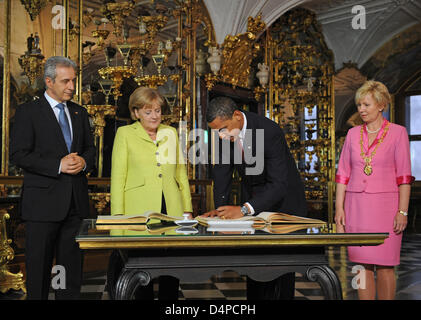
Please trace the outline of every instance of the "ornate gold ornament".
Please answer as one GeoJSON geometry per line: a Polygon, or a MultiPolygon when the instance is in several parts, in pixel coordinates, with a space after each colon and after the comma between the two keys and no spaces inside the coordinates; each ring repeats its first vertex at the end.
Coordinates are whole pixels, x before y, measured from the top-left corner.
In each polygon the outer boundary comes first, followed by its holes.
{"type": "Polygon", "coordinates": [[[121,36],[121,32],[124,24],[125,19],[130,15],[134,7],[134,3],[131,1],[129,2],[119,2],[107,3],[101,6],[100,10],[103,15],[113,24],[114,29],[113,33],[118,37],[121,36]]]}
{"type": "Polygon", "coordinates": [[[91,193],[89,194],[90,198],[96,203],[94,205],[98,213],[98,214],[102,214],[102,213],[106,207],[107,207],[110,202],[110,193],[91,193]]]}
{"type": "Polygon", "coordinates": [[[34,21],[39,14],[41,10],[45,7],[48,1],[49,0],[21,0],[22,5],[23,5],[30,16],[31,20],[34,21]]]}
{"type": "Polygon", "coordinates": [[[261,13],[256,18],[248,17],[248,23],[247,32],[235,36],[227,35],[222,46],[223,63],[219,75],[217,65],[221,65],[218,56],[218,48],[213,48],[210,52],[211,56],[208,60],[208,62],[211,66],[211,70],[213,71],[213,75],[206,75],[205,78],[208,88],[212,88],[215,82],[219,80],[229,83],[235,88],[236,86],[247,87],[252,59],[256,57],[258,52],[260,49],[260,44],[256,43],[257,35],[265,29],[266,25],[261,19],[261,13]]]}
{"type": "Polygon", "coordinates": [[[168,80],[166,75],[145,75],[143,76],[139,76],[134,78],[134,79],[138,85],[139,86],[144,86],[156,89],[160,86],[164,85],[167,81],[168,80]]]}
{"type": "Polygon", "coordinates": [[[102,49],[103,47],[104,49],[105,41],[108,37],[110,32],[109,31],[105,29],[106,23],[108,23],[109,20],[107,18],[103,18],[99,20],[97,19],[94,20],[94,24],[96,25],[96,30],[93,30],[91,33],[93,37],[97,39],[96,42],[98,47],[102,49]],[[101,24],[102,23],[103,25],[103,29],[99,29],[99,27],[101,24]]]}
{"type": "Polygon", "coordinates": [[[117,108],[116,106],[108,105],[85,105],[85,109],[86,108],[88,113],[93,119],[93,124],[95,129],[94,132],[94,136],[97,137],[103,137],[105,125],[106,125],[105,121],[105,117],[108,116],[115,116],[117,108]]]}
{"type": "Polygon", "coordinates": [[[34,84],[36,79],[41,76],[43,72],[44,60],[44,56],[40,54],[26,54],[19,57],[18,61],[25,74],[28,78],[31,85],[33,85],[34,84]]]}
{"type": "Polygon", "coordinates": [[[93,30],[91,35],[97,39],[97,43],[98,47],[104,47],[105,41],[107,38],[109,34],[109,31],[107,30],[93,30]]]}
{"type": "Polygon", "coordinates": [[[130,77],[135,75],[136,74],[136,70],[132,67],[128,66],[118,66],[114,67],[107,67],[99,69],[98,72],[103,79],[109,79],[113,81],[113,90],[112,92],[115,99],[117,102],[118,97],[121,96],[120,88],[122,83],[123,83],[124,78],[130,78],[130,77]]]}
{"type": "Polygon", "coordinates": [[[6,224],[6,220],[10,219],[10,215],[6,211],[12,208],[2,209],[0,209],[0,292],[4,294],[10,289],[17,290],[22,290],[26,293],[25,283],[23,279],[23,274],[24,273],[20,272],[16,274],[12,273],[8,269],[7,264],[14,259],[14,252],[10,245],[13,240],[7,239],[6,224]]]}
{"type": "Polygon", "coordinates": [[[140,70],[140,75],[134,78],[136,82],[139,86],[145,86],[153,88],[164,85],[168,80],[168,76],[161,74],[163,68],[167,62],[169,57],[174,49],[178,49],[182,42],[178,41],[177,40],[174,44],[171,40],[167,40],[165,46],[163,42],[159,42],[156,54],[152,55],[152,59],[157,69],[158,73],[157,75],[145,75],[143,69],[142,62],[144,49],[138,47],[134,50],[138,50],[134,56],[135,61],[139,58],[140,70]]]}
{"type": "Polygon", "coordinates": [[[157,6],[156,12],[159,14],[155,15],[139,15],[137,21],[139,25],[139,30],[141,34],[146,33],[149,41],[153,43],[156,35],[162,28],[164,28],[168,21],[168,16],[164,15],[167,11],[166,7],[161,6],[157,6]]]}
{"type": "Polygon", "coordinates": [[[37,77],[41,76],[43,69],[44,61],[44,57],[41,53],[40,44],[40,40],[39,36],[36,31],[34,36],[32,33],[27,39],[27,50],[24,55],[21,55],[18,59],[19,64],[24,71],[25,74],[29,79],[30,84],[33,85],[37,77]]]}

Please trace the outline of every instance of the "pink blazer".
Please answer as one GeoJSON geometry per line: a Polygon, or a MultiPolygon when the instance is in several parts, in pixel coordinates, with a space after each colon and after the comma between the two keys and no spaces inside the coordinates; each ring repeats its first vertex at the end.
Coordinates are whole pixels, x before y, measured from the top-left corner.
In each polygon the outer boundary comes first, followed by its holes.
{"type": "MultiPolygon", "coordinates": [[[[361,126],[357,126],[349,130],[344,143],[339,162],[335,182],[347,185],[346,192],[353,192],[379,193],[386,192],[398,192],[398,186],[402,184],[411,184],[415,179],[411,174],[411,165],[409,143],[408,135],[405,127],[390,122],[389,129],[383,141],[377,150],[371,161],[372,169],[372,174],[368,176],[364,173],[365,162],[361,156],[360,137],[361,126]]],[[[383,133],[385,126],[389,123],[385,118],[382,127],[372,145],[368,148],[368,135],[365,123],[363,126],[363,145],[365,154],[369,148],[369,155],[373,151],[383,133]]]]}

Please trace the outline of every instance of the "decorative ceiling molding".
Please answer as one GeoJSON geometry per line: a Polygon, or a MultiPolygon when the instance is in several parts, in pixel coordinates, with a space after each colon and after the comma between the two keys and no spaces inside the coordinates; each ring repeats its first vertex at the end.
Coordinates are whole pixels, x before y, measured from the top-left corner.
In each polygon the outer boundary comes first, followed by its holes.
{"type": "Polygon", "coordinates": [[[221,45],[227,35],[234,35],[246,32],[247,28],[247,21],[248,17],[256,17],[261,11],[263,20],[268,27],[279,18],[283,13],[309,0],[224,0],[203,0],[207,8],[213,24],[215,31],[216,42],[221,45]]]}
{"type": "Polygon", "coordinates": [[[362,67],[378,49],[395,36],[419,22],[421,18],[421,5],[420,1],[414,0],[368,0],[364,1],[358,0],[313,0],[305,3],[303,6],[316,12],[319,21],[322,26],[326,42],[335,55],[335,65],[337,69],[341,67],[342,63],[346,61],[351,61],[357,63],[358,67],[362,67]],[[366,10],[366,30],[354,30],[351,25],[354,15],[351,9],[356,5],[362,5],[366,10]]]}
{"type": "Polygon", "coordinates": [[[247,20],[249,16],[255,17],[261,11],[263,20],[268,27],[273,23],[283,14],[294,7],[301,6],[316,12],[319,23],[321,24],[326,43],[334,53],[336,70],[340,68],[344,62],[351,61],[357,63],[358,67],[362,67],[377,50],[393,37],[421,21],[421,1],[417,0],[229,0],[203,0],[207,7],[213,23],[217,43],[222,44],[226,36],[244,33],[247,28],[247,20]],[[357,5],[362,5],[366,10],[366,30],[353,30],[352,25],[352,20],[354,16],[351,9],[357,5]]]}

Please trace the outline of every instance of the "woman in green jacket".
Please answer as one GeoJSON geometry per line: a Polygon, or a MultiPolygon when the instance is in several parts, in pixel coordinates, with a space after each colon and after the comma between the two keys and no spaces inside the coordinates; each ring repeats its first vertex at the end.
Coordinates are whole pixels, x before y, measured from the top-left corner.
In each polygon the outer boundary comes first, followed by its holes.
{"type": "MultiPolygon", "coordinates": [[[[140,87],[133,92],[129,100],[129,108],[132,118],[138,120],[134,123],[118,129],[115,137],[112,155],[111,184],[111,215],[135,215],[150,211],[160,212],[173,216],[181,216],[185,213],[192,213],[192,202],[186,168],[177,135],[177,131],[172,127],[161,124],[161,109],[165,101],[156,89],[140,87]]],[[[159,299],[178,299],[178,279],[170,277],[160,277],[159,299]],[[163,289],[168,285],[171,289],[163,289]]],[[[142,298],[153,299],[153,288],[151,283],[142,290],[142,298]]]]}
{"type": "Polygon", "coordinates": [[[161,124],[161,107],[165,102],[156,89],[141,87],[135,90],[129,99],[129,108],[133,118],[139,120],[131,125],[120,127],[117,131],[114,143],[112,155],[111,186],[111,215],[132,215],[141,214],[147,211],[161,212],[166,205],[167,214],[173,216],[181,216],[187,212],[192,213],[192,202],[185,164],[179,145],[176,128],[161,124]]]}

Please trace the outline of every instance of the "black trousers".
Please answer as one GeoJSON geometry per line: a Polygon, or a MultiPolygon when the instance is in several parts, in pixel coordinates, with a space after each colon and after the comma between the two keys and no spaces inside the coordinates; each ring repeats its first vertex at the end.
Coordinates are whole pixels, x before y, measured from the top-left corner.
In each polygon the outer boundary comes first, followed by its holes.
{"type": "Polygon", "coordinates": [[[247,276],[247,300],[293,300],[295,293],[295,273],[287,273],[269,282],[259,282],[251,279],[247,276]]]}
{"type": "Polygon", "coordinates": [[[52,277],[53,275],[54,279],[53,283],[56,288],[55,293],[56,300],[79,299],[82,279],[83,257],[82,251],[75,241],[75,237],[80,227],[82,220],[79,215],[72,196],[71,204],[65,220],[58,222],[50,222],[26,221],[26,245],[25,252],[27,299],[36,300],[47,300],[52,277]],[[51,275],[54,256],[56,257],[56,266],[61,266],[64,268],[57,268],[56,274],[51,275]]]}

